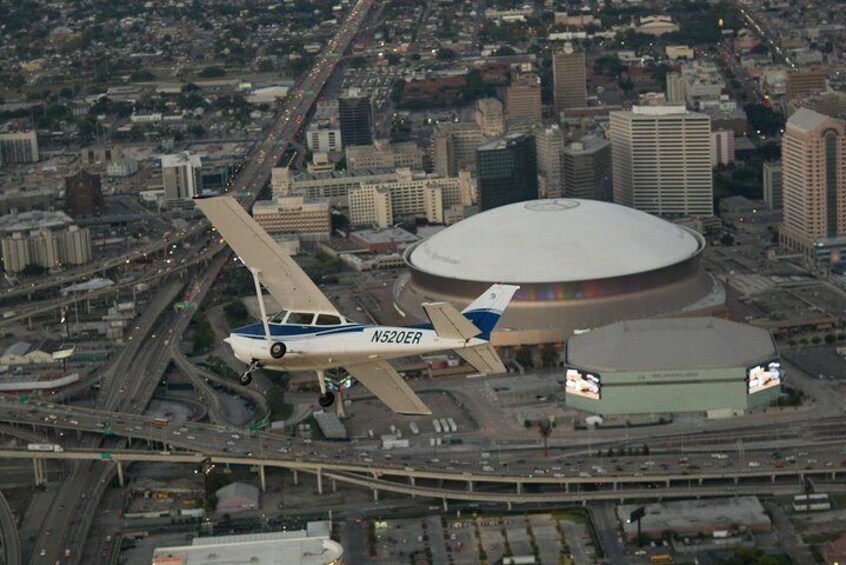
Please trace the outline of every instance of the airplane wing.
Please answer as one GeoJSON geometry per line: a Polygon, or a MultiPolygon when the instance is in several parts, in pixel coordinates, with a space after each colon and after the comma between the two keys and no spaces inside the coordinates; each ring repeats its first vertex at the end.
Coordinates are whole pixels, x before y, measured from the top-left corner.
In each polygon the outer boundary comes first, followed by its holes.
{"type": "Polygon", "coordinates": [[[421,305],[439,337],[450,339],[463,339],[468,340],[480,334],[481,330],[460,313],[455,307],[448,303],[442,302],[437,303],[425,303],[421,305]]]}
{"type": "Polygon", "coordinates": [[[255,221],[232,196],[222,196],[195,200],[196,205],[207,217],[233,250],[247,266],[259,270],[259,279],[282,309],[297,311],[337,313],[337,309],[332,304],[295,262],[255,221]]]}
{"type": "Polygon", "coordinates": [[[398,413],[407,414],[431,414],[431,411],[413,391],[397,372],[387,361],[383,360],[343,367],[392,410],[398,413]]]}
{"type": "Polygon", "coordinates": [[[458,348],[452,350],[462,357],[468,363],[481,373],[490,374],[505,373],[506,369],[500,358],[491,345],[489,343],[470,347],[458,348]]]}

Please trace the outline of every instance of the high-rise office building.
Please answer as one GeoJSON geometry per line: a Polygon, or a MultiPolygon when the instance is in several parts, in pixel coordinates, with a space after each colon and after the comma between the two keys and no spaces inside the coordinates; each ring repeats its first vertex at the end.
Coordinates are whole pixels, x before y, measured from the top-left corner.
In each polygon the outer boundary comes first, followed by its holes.
{"type": "Polygon", "coordinates": [[[508,125],[512,127],[531,126],[542,123],[542,111],[540,78],[532,73],[522,73],[515,78],[505,90],[505,109],[508,125]]]}
{"type": "Polygon", "coordinates": [[[0,243],[2,250],[5,271],[12,274],[22,272],[29,264],[49,269],[61,266],[86,264],[91,258],[91,246],[90,233],[88,229],[72,225],[65,229],[54,230],[47,226],[28,232],[18,231],[3,237],[0,243]]]}
{"type": "Polygon", "coordinates": [[[630,111],[619,111],[610,113],[610,127],[612,150],[614,202],[658,215],[683,216],[711,216],[713,212],[713,186],[710,150],[711,135],[710,118],[706,115],[688,111],[683,106],[636,106],[630,111]]]}
{"type": "Polygon", "coordinates": [[[589,199],[607,201],[612,200],[611,145],[608,140],[594,136],[586,136],[578,141],[568,144],[563,150],[561,156],[561,172],[562,196],[570,198],[589,199]]]}
{"type": "Polygon", "coordinates": [[[73,218],[99,216],[102,212],[104,202],[102,193],[100,176],[91,174],[82,168],[75,174],[65,178],[65,211],[73,218]]]}
{"type": "Polygon", "coordinates": [[[553,54],[553,92],[555,108],[559,112],[571,108],[586,107],[587,89],[585,54],[581,52],[573,52],[571,48],[569,51],[558,52],[553,54]]]}
{"type": "Polygon", "coordinates": [[[713,169],[720,165],[725,166],[735,161],[735,140],[734,131],[721,129],[711,132],[711,165],[713,169]]]}
{"type": "Polygon", "coordinates": [[[165,193],[165,201],[172,202],[190,200],[202,192],[202,179],[201,174],[202,164],[200,156],[185,152],[175,154],[161,156],[163,186],[165,193]]]}
{"type": "Polygon", "coordinates": [[[685,104],[686,98],[685,82],[684,78],[680,72],[668,72],[666,75],[666,87],[665,91],[667,104],[685,104]]]}
{"type": "Polygon", "coordinates": [[[373,143],[373,137],[372,130],[373,122],[372,107],[370,97],[362,93],[357,89],[351,89],[338,100],[338,108],[342,143],[346,147],[353,145],[369,145],[373,143]]]}
{"type": "Polygon", "coordinates": [[[502,102],[494,98],[483,98],[476,101],[475,116],[476,122],[481,129],[484,135],[495,137],[505,134],[505,119],[502,102]]]}
{"type": "Polygon", "coordinates": [[[781,210],[783,206],[783,191],[782,166],[781,161],[766,161],[763,165],[763,195],[765,203],[770,210],[781,210]]]}
{"type": "Polygon", "coordinates": [[[549,198],[557,198],[561,196],[561,168],[562,162],[561,153],[564,148],[564,134],[557,124],[535,131],[537,162],[538,173],[540,180],[540,194],[549,198]]]}
{"type": "Polygon", "coordinates": [[[481,146],[477,151],[477,168],[479,192],[479,203],[481,211],[516,202],[537,199],[538,195],[537,162],[534,136],[525,134],[511,134],[481,146]]]}
{"type": "Polygon", "coordinates": [[[62,264],[67,265],[80,265],[88,263],[91,259],[91,251],[92,247],[91,243],[90,232],[88,228],[80,228],[75,225],[70,225],[68,229],[59,233],[59,254],[62,264]]]}
{"type": "Polygon", "coordinates": [[[823,115],[806,108],[800,108],[787,121],[782,143],[783,217],[779,232],[781,243],[790,250],[800,252],[811,258],[827,245],[826,241],[846,234],[846,122],[823,115]]]}
{"type": "Polygon", "coordinates": [[[476,150],[488,140],[477,123],[465,122],[446,122],[437,125],[433,131],[430,149],[434,172],[440,176],[449,177],[457,176],[461,170],[475,170],[476,164],[476,150]]]}
{"type": "Polygon", "coordinates": [[[0,250],[2,250],[2,256],[5,271],[10,274],[15,274],[24,270],[27,266],[31,264],[30,247],[28,239],[23,232],[16,232],[4,237],[0,241],[0,250]]]}
{"type": "Polygon", "coordinates": [[[39,154],[37,138],[37,132],[33,129],[27,129],[12,127],[7,127],[0,131],[0,165],[22,163],[38,162],[39,158],[39,154]]]}

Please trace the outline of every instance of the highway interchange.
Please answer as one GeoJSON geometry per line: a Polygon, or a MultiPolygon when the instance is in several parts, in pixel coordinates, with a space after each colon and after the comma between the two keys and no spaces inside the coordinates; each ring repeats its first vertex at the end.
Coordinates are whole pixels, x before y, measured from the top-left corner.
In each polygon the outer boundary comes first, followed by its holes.
{"type": "MultiPolygon", "coordinates": [[[[425,446],[397,456],[366,445],[306,442],[265,432],[250,433],[227,424],[206,381],[219,378],[191,364],[178,348],[191,317],[174,312],[173,304],[188,288],[199,305],[230,255],[221,242],[188,250],[184,260],[85,296],[92,299],[141,282],[158,282],[157,292],[138,319],[124,349],[96,374],[102,388],[93,410],[34,400],[24,406],[14,397],[0,396],[0,420],[42,438],[57,429],[83,431],[82,441],[74,443],[68,433],[64,453],[0,450],[0,458],[61,459],[68,472],[56,492],[38,538],[29,545],[32,563],[93,563],[99,556],[86,553],[88,535],[103,538],[107,532],[89,532],[102,495],[123,465],[136,461],[179,462],[194,466],[207,457],[214,462],[258,467],[263,479],[265,466],[314,475],[318,493],[340,482],[372,490],[375,499],[381,491],[436,498],[446,506],[451,499],[506,503],[561,502],[653,497],[724,496],[728,494],[799,494],[803,476],[812,476],[822,491],[844,492],[843,478],[846,473],[846,428],[839,413],[811,421],[806,412],[782,417],[783,435],[774,441],[772,426],[761,422],[736,431],[729,422],[693,434],[630,429],[626,441],[603,436],[596,440],[558,441],[550,459],[539,459],[539,443],[529,441],[493,443],[486,447],[459,445],[442,448],[437,457],[425,446]],[[142,415],[170,362],[175,362],[209,401],[210,424],[190,422],[157,427],[151,417],[142,415]],[[638,445],[649,437],[651,454],[598,458],[596,451],[638,445]],[[713,459],[712,453],[728,454],[726,459],[713,459]]],[[[248,210],[268,181],[273,167],[286,155],[330,75],[372,9],[372,0],[358,0],[310,72],[300,80],[283,103],[269,137],[254,146],[232,189],[248,210]]],[[[162,240],[92,266],[43,279],[34,285],[4,290],[3,299],[30,296],[127,264],[204,234],[210,228],[203,221],[162,240]]],[[[72,304],[74,297],[52,299],[18,309],[0,324],[9,324],[72,304]]],[[[0,500],[0,520],[9,564],[22,550],[9,523],[4,500],[0,500]]],[[[261,405],[261,394],[253,390],[248,393],[261,405]]]]}
{"type": "MultiPolygon", "coordinates": [[[[126,347],[99,374],[103,387],[96,404],[99,409],[129,415],[143,412],[171,359],[167,341],[180,341],[190,319],[173,311],[173,301],[188,287],[196,303],[200,303],[230,255],[211,249],[210,253],[171,267],[173,272],[182,271],[181,278],[171,276],[162,284],[155,297],[147,306],[126,347]],[[196,265],[206,266],[193,273],[191,267],[196,265]]],[[[242,204],[249,209],[270,178],[271,170],[285,154],[289,143],[293,143],[307,115],[339,60],[369,13],[373,0],[360,0],[352,6],[334,38],[330,40],[311,71],[298,82],[283,103],[269,136],[262,142],[255,145],[235,181],[232,191],[240,196],[242,204]]],[[[100,497],[116,472],[115,464],[97,465],[89,461],[72,462],[66,479],[58,490],[37,539],[33,542],[32,563],[91,563],[97,556],[83,554],[83,550],[100,497]]],[[[109,263],[48,279],[26,289],[18,288],[7,290],[3,298],[33,294],[112,267],[143,258],[147,254],[165,249],[208,228],[207,223],[202,222],[164,242],[156,243],[113,259],[109,263]]],[[[73,298],[50,300],[8,317],[2,322],[9,323],[72,303],[73,298]]],[[[84,439],[82,447],[90,449],[104,447],[118,451],[125,446],[119,437],[92,437],[84,439]]],[[[172,273],[156,272],[150,278],[172,273]]],[[[113,287],[103,292],[114,292],[113,287]]]]}

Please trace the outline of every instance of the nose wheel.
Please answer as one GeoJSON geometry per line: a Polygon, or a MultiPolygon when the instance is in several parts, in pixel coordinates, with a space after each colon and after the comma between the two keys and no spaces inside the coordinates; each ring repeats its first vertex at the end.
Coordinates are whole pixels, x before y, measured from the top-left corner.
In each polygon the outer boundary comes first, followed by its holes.
{"type": "Polygon", "coordinates": [[[249,366],[247,370],[239,377],[240,384],[244,386],[248,386],[252,381],[252,374],[256,369],[260,368],[260,364],[256,361],[253,361],[249,366]]]}

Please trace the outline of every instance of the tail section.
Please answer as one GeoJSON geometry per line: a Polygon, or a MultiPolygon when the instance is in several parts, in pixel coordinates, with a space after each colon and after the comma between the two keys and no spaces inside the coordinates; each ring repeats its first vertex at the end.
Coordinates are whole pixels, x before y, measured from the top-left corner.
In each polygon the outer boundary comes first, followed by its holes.
{"type": "Polygon", "coordinates": [[[491,333],[519,286],[502,284],[495,284],[489,288],[466,308],[461,313],[480,330],[479,338],[489,340],[491,333]]]}

